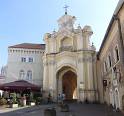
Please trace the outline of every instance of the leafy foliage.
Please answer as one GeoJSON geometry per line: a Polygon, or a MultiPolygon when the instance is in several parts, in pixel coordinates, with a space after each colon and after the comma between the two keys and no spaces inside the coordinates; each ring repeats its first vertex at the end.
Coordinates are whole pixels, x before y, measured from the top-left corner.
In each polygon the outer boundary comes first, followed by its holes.
{"type": "Polygon", "coordinates": [[[0,105],[6,105],[7,104],[7,100],[5,98],[1,98],[0,101],[0,105]]]}

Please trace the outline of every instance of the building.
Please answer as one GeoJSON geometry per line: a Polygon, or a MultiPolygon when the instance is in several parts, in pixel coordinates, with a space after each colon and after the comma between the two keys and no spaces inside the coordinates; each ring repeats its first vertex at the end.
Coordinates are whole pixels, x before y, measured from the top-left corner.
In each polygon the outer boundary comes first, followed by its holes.
{"type": "Polygon", "coordinates": [[[38,44],[22,43],[24,44],[20,44],[8,47],[8,55],[7,72],[6,83],[9,82],[15,81],[18,80],[25,80],[31,83],[42,86],[43,72],[43,68],[42,57],[44,53],[45,45],[43,44],[38,44]]]}
{"type": "MultiPolygon", "coordinates": [[[[0,86],[5,83],[6,71],[7,67],[6,69],[6,66],[5,66],[1,68],[0,77],[0,86]]],[[[3,91],[1,89],[0,92],[0,98],[2,95],[3,91]]]]}
{"type": "Polygon", "coordinates": [[[96,67],[96,53],[94,45],[90,45],[90,38],[93,33],[91,27],[86,25],[85,27],[81,28],[81,26],[77,26],[75,30],[74,25],[76,18],[75,16],[68,15],[66,11],[63,16],[59,18],[58,23],[59,28],[57,32],[55,31],[52,33],[46,33],[44,37],[45,45],[46,43],[45,52],[43,58],[44,71],[43,80],[43,87],[44,95],[46,96],[50,93],[55,101],[57,98],[58,94],[64,93],[65,94],[65,98],[69,100],[72,99],[76,99],[79,101],[86,101],[86,100],[90,102],[98,101],[98,90],[97,86],[96,67]]]}
{"type": "Polygon", "coordinates": [[[7,66],[3,66],[1,69],[0,76],[0,85],[4,83],[5,83],[5,79],[7,74],[7,66]]]}
{"type": "Polygon", "coordinates": [[[8,54],[7,73],[6,82],[12,82],[18,80],[25,80],[29,82],[43,87],[43,93],[44,97],[48,97],[51,93],[52,98],[56,101],[58,97],[58,93],[59,94],[65,93],[65,99],[69,100],[76,99],[79,101],[83,102],[85,101],[94,102],[98,101],[102,103],[106,102],[109,106],[110,104],[117,109],[124,110],[124,0],[120,0],[114,13],[107,30],[105,35],[102,44],[98,53],[97,53],[94,45],[90,43],[90,39],[93,33],[91,27],[87,25],[82,28],[79,24],[75,29],[74,24],[76,20],[76,17],[67,14],[67,8],[64,15],[58,19],[58,27],[59,25],[58,31],[54,31],[51,33],[45,33],[44,38],[45,44],[35,44],[25,43],[12,46],[8,47],[8,54]]]}
{"type": "Polygon", "coordinates": [[[124,110],[124,0],[120,0],[114,13],[111,20],[107,30],[103,41],[98,54],[97,69],[99,80],[101,79],[101,83],[102,81],[103,83],[101,87],[101,95],[100,93],[103,102],[105,102],[110,105],[110,104],[117,109],[124,110]]]}

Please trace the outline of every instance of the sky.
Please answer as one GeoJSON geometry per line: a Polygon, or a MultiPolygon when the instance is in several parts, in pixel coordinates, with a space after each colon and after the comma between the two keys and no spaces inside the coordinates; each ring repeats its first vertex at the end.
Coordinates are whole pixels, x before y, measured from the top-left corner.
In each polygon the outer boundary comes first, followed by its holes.
{"type": "Polygon", "coordinates": [[[22,43],[40,43],[38,44],[44,43],[43,38],[44,34],[48,32],[52,33],[53,29],[57,31],[58,27],[57,21],[63,14],[64,16],[64,7],[66,3],[69,7],[68,10],[68,14],[76,17],[77,19],[75,25],[76,28],[79,23],[82,28],[86,25],[90,25],[91,26],[94,33],[92,37],[91,38],[91,42],[93,42],[96,47],[97,52],[99,49],[105,34],[107,28],[114,11],[116,6],[117,6],[118,0],[0,0],[0,67],[7,64],[8,45],[9,46],[14,45],[22,43]]]}

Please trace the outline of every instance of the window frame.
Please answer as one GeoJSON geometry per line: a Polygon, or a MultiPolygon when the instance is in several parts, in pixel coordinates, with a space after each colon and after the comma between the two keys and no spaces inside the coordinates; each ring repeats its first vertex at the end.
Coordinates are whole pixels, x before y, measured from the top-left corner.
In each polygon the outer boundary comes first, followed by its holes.
{"type": "Polygon", "coordinates": [[[112,66],[112,58],[110,52],[108,55],[108,65],[110,69],[112,66]]]}
{"type": "Polygon", "coordinates": [[[33,79],[32,76],[33,78],[33,72],[30,70],[27,71],[26,80],[30,80],[29,81],[33,79]]]}
{"type": "Polygon", "coordinates": [[[22,68],[19,72],[19,79],[24,80],[25,78],[25,72],[22,68]]]}
{"type": "Polygon", "coordinates": [[[28,60],[28,62],[33,63],[34,62],[34,58],[33,57],[29,57],[28,60]]]}
{"type": "Polygon", "coordinates": [[[21,57],[21,62],[26,62],[26,57],[21,57]]]}

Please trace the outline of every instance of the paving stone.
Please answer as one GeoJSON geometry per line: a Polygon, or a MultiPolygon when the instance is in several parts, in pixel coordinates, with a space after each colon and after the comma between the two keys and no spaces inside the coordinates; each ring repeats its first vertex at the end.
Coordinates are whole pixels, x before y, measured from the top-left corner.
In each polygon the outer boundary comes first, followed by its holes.
{"type": "Polygon", "coordinates": [[[0,113],[0,116],[44,116],[44,110],[47,108],[53,108],[53,106],[56,110],[56,116],[124,116],[124,114],[123,114],[119,112],[114,112],[114,111],[109,109],[108,111],[108,107],[104,105],[96,104],[84,104],[74,103],[70,103],[69,105],[70,111],[68,112],[62,112],[60,111],[58,106],[55,104],[45,105],[35,106],[27,108],[19,109],[13,111],[13,110],[9,112],[0,113]]]}

